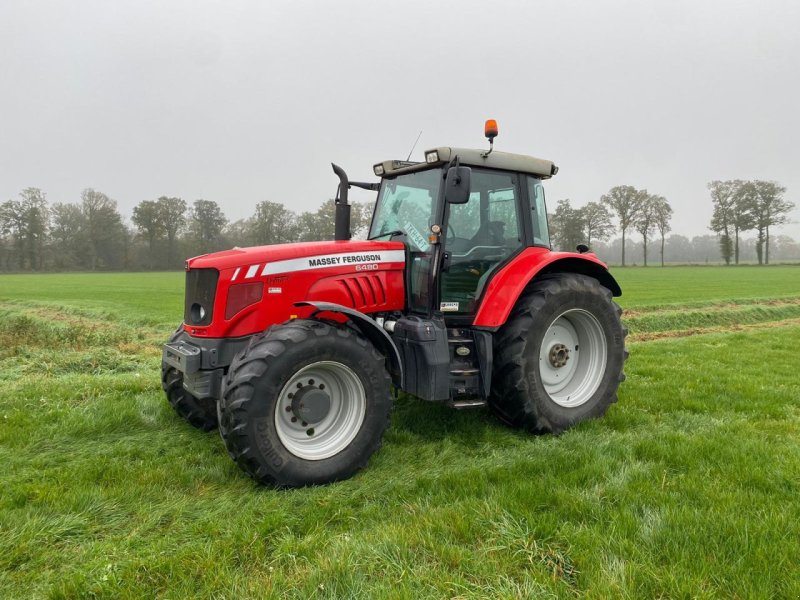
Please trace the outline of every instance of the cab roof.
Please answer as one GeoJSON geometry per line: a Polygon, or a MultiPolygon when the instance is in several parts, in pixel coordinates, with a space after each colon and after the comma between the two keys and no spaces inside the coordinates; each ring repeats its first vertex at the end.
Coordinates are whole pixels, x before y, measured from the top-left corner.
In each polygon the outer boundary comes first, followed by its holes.
{"type": "Polygon", "coordinates": [[[425,151],[426,162],[415,162],[395,160],[387,160],[375,165],[376,175],[387,177],[423,170],[448,163],[457,156],[461,165],[472,166],[526,173],[530,174],[542,179],[548,179],[558,172],[558,167],[551,161],[530,156],[499,151],[493,151],[487,155],[485,150],[444,147],[438,147],[425,151]],[[383,173],[379,173],[378,167],[383,167],[383,173]]]}

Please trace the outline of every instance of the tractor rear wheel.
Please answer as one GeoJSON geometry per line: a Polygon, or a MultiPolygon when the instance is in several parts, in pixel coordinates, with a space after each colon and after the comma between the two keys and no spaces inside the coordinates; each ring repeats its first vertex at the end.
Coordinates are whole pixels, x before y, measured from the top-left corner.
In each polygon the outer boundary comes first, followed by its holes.
{"type": "Polygon", "coordinates": [[[291,487],[326,483],[347,478],[363,467],[379,447],[391,411],[390,378],[385,367],[385,358],[364,338],[348,327],[312,320],[294,320],[274,327],[252,338],[247,348],[234,358],[223,384],[221,400],[218,405],[221,435],[230,455],[241,468],[257,481],[282,487],[291,487]]]}
{"type": "MultiPolygon", "coordinates": [[[[216,402],[213,398],[205,399],[199,399],[188,393],[183,387],[183,378],[182,374],[162,361],[161,374],[162,387],[170,404],[177,414],[191,425],[204,431],[211,431],[217,427],[217,413],[216,402]]],[[[179,327],[169,340],[171,342],[177,340],[183,328],[179,327]]]]}
{"type": "Polygon", "coordinates": [[[616,392],[620,382],[624,380],[623,365],[628,355],[623,343],[627,332],[620,322],[621,308],[613,302],[611,292],[593,278],[577,274],[563,273],[544,276],[532,285],[527,293],[520,298],[508,321],[498,333],[494,342],[495,365],[490,406],[500,419],[510,425],[538,432],[559,433],[580,421],[601,416],[617,398],[616,392]]]}

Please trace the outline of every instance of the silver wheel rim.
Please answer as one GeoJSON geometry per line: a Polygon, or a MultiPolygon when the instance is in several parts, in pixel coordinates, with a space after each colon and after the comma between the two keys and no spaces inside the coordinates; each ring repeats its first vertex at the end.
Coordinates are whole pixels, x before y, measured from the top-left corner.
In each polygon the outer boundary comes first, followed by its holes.
{"type": "Polygon", "coordinates": [[[275,412],[275,424],[278,437],[285,448],[295,456],[308,460],[321,460],[332,457],[345,449],[355,438],[363,423],[366,411],[366,395],[359,377],[348,367],[342,363],[330,361],[320,361],[307,366],[295,373],[281,390],[275,412]],[[316,422],[304,422],[292,408],[298,390],[313,389],[326,392],[330,403],[327,413],[316,422]]]}
{"type": "Polygon", "coordinates": [[[539,371],[545,390],[552,401],[562,407],[573,408],[583,405],[592,397],[599,387],[606,371],[607,359],[606,336],[598,320],[590,313],[581,309],[572,309],[561,314],[551,323],[544,336],[539,355],[539,371]]]}

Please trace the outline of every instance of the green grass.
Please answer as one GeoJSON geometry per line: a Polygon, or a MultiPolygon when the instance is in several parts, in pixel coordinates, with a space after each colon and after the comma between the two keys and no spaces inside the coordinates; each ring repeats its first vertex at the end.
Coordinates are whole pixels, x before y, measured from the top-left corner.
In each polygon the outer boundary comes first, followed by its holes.
{"type": "Polygon", "coordinates": [[[740,299],[800,297],[800,265],[776,265],[763,267],[755,266],[710,267],[704,266],[678,267],[635,267],[615,268],[611,270],[624,290],[620,303],[624,308],[648,306],[699,304],[706,302],[740,299]]]}
{"type": "Polygon", "coordinates": [[[404,397],[398,402],[382,449],[354,479],[324,487],[280,492],[255,485],[231,463],[216,433],[204,434],[184,424],[167,406],[159,386],[159,345],[181,317],[182,274],[0,276],[0,533],[0,598],[266,598],[513,598],[800,597],[800,380],[796,374],[800,329],[800,267],[734,268],[618,269],[633,342],[619,401],[602,420],[585,423],[560,436],[531,436],[505,428],[484,412],[460,412],[404,397]]]}

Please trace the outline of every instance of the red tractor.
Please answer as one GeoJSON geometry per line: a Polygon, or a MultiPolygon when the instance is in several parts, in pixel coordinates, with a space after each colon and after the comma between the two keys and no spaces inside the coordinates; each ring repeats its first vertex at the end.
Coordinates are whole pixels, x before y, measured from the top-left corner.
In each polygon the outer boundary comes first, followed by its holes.
{"type": "Polygon", "coordinates": [[[487,121],[488,151],[440,147],[425,152],[425,162],[386,161],[373,166],[380,183],[351,182],[341,168],[332,165],[340,180],[336,201],[335,240],[233,249],[187,260],[184,322],[163,349],[162,384],[171,405],[189,423],[206,431],[218,426],[233,461],[257,481],[278,486],[321,484],[353,476],[379,447],[392,410],[392,387],[427,401],[444,402],[455,408],[487,406],[506,424],[536,432],[560,432],[581,421],[603,415],[616,396],[626,354],[620,308],[611,299],[622,292],[605,265],[582,244],[576,253],[550,251],[542,181],[558,172],[553,162],[528,156],[491,151],[497,125],[487,121]],[[377,199],[367,241],[351,240],[348,195],[351,186],[377,191],[377,199]]]}

